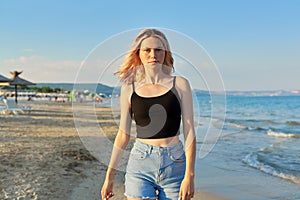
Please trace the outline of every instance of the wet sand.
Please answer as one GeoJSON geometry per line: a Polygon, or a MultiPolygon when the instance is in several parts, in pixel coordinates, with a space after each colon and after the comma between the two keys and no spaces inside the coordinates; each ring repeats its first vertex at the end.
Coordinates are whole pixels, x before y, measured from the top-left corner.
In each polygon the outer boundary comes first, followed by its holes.
{"type": "MultiPolygon", "coordinates": [[[[19,102],[24,105],[30,104],[32,108],[30,115],[0,115],[0,199],[71,199],[80,200],[85,199],[89,200],[100,199],[99,192],[104,179],[106,169],[106,165],[98,161],[86,148],[83,141],[79,136],[75,127],[71,103],[43,102],[19,102]]],[[[112,118],[110,109],[99,106],[96,106],[96,113],[101,113],[101,117],[97,117],[97,122],[101,123],[108,139],[112,142],[117,129],[116,123],[112,118]]],[[[114,190],[115,195],[112,199],[120,200],[125,199],[123,183],[124,179],[124,171],[117,171],[114,190]]],[[[216,200],[226,199],[213,194],[204,192],[197,192],[194,199],[216,200]]]]}

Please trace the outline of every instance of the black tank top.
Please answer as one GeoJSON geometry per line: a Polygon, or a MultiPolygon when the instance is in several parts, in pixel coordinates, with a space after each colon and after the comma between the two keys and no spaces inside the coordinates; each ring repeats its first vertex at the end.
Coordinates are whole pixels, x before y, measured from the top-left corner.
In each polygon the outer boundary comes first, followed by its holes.
{"type": "Polygon", "coordinates": [[[163,94],[159,96],[153,97],[143,97],[138,95],[135,91],[134,82],[133,85],[133,93],[131,97],[131,114],[136,123],[137,138],[151,139],[164,138],[175,136],[179,134],[180,123],[181,119],[181,106],[178,93],[175,87],[175,83],[176,77],[174,77],[173,82],[173,86],[170,90],[163,94]]]}

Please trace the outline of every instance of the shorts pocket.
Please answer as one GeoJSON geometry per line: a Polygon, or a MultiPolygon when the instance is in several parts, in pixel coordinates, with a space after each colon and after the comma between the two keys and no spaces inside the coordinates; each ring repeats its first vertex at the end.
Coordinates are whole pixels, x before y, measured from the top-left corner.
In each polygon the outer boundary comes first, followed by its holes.
{"type": "Polygon", "coordinates": [[[141,150],[136,148],[133,148],[131,151],[130,157],[133,159],[138,160],[144,160],[147,156],[147,152],[141,150]]]}
{"type": "Polygon", "coordinates": [[[175,162],[185,162],[185,152],[181,149],[178,149],[171,151],[169,154],[171,160],[175,162]]]}

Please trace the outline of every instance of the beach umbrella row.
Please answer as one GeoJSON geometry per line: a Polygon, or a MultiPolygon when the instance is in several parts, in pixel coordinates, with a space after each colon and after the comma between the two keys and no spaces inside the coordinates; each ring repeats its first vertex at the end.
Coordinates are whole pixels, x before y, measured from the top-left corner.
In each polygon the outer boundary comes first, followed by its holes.
{"type": "Polygon", "coordinates": [[[1,75],[0,76],[0,85],[13,85],[15,88],[15,101],[17,104],[17,98],[18,94],[17,93],[17,89],[18,85],[35,85],[35,83],[29,81],[19,77],[19,75],[23,72],[21,71],[22,72],[14,71],[12,72],[10,72],[12,76],[11,79],[9,79],[1,75]]]}

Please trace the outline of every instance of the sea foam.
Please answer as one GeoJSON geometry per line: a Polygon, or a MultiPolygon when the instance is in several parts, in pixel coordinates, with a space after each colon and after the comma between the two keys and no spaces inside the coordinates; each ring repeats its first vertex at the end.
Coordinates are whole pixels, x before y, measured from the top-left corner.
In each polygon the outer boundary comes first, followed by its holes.
{"type": "Polygon", "coordinates": [[[295,183],[299,185],[300,187],[300,177],[293,175],[284,173],[277,169],[271,166],[259,161],[258,156],[258,155],[254,153],[249,153],[243,160],[243,162],[250,166],[259,170],[270,175],[284,179],[295,183]]]}
{"type": "Polygon", "coordinates": [[[300,138],[300,135],[289,133],[279,132],[275,132],[271,130],[268,130],[267,133],[268,136],[276,137],[285,138],[300,138]]]}

